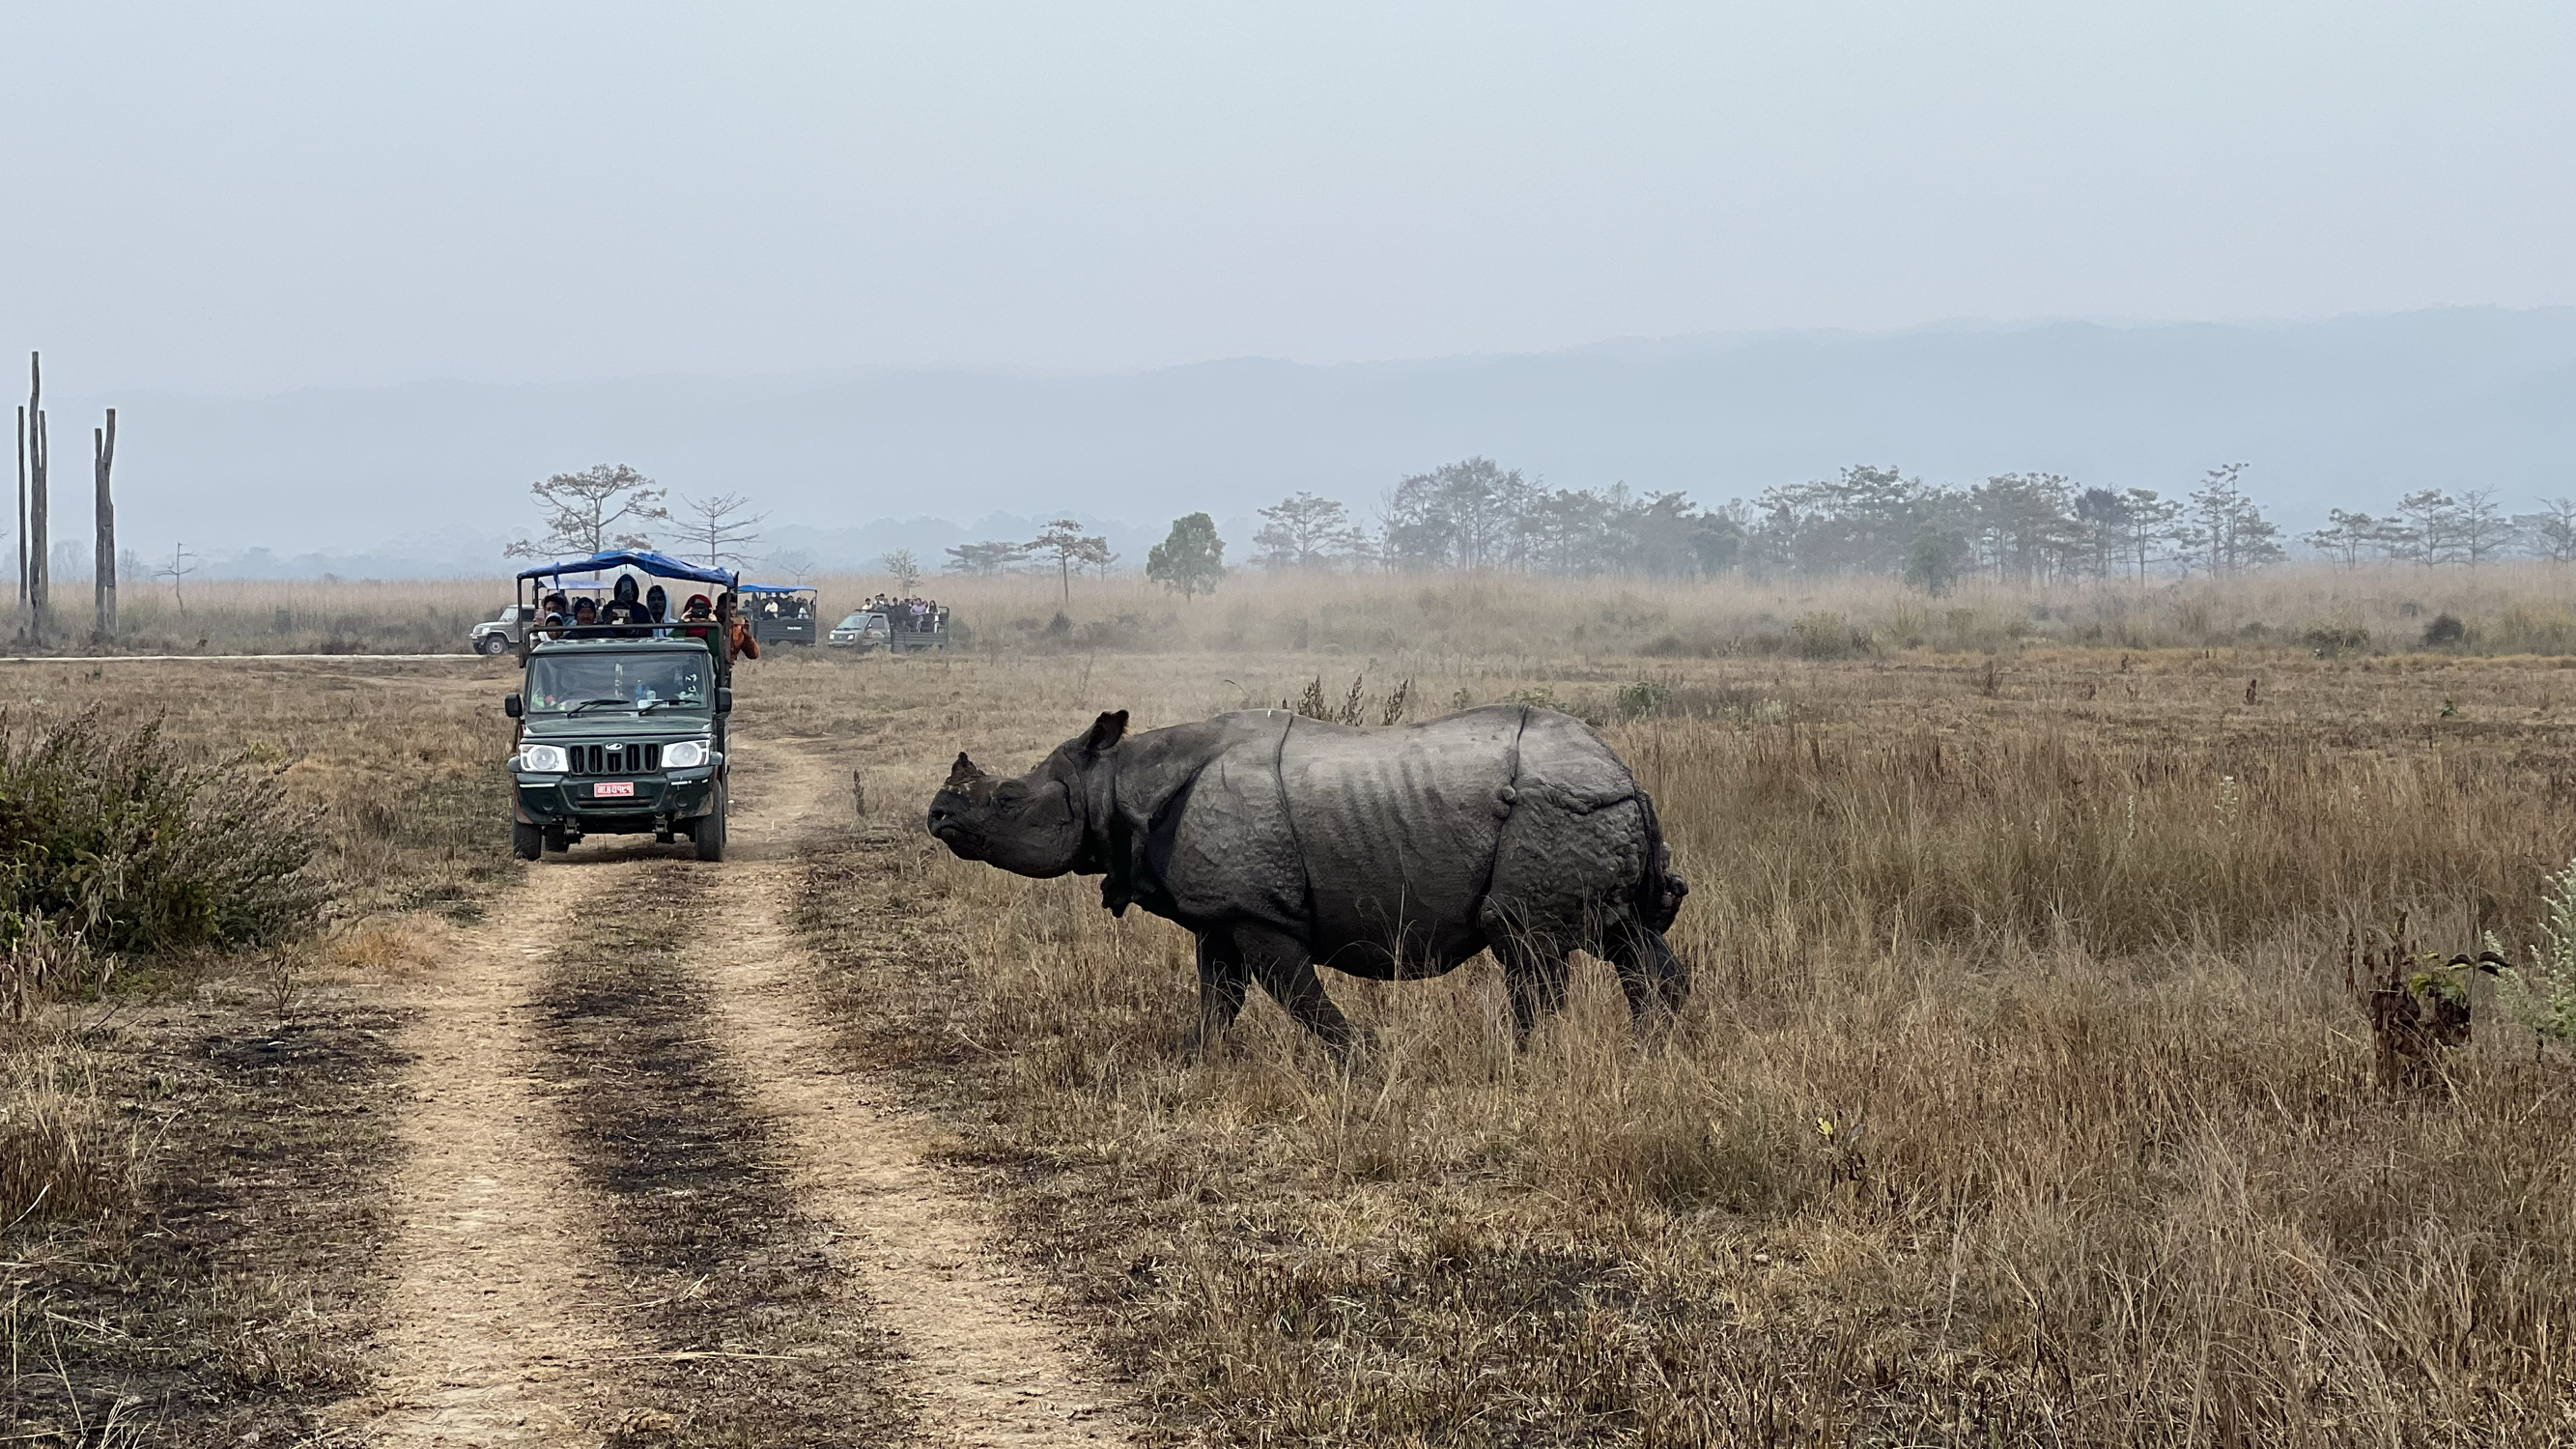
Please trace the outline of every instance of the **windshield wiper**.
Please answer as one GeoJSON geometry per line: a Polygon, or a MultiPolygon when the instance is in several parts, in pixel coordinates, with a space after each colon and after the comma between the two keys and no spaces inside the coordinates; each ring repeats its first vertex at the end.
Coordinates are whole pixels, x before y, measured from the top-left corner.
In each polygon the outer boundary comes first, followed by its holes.
{"type": "Polygon", "coordinates": [[[621,697],[602,697],[582,700],[565,707],[563,712],[567,714],[578,714],[592,707],[609,706],[634,707],[633,702],[621,697]]]}

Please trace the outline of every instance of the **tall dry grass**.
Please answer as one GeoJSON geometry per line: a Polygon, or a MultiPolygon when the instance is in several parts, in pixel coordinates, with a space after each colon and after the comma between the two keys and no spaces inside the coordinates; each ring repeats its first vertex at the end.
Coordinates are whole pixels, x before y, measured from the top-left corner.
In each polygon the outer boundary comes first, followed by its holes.
{"type": "MultiPolygon", "coordinates": [[[[1832,659],[1914,652],[1994,652],[2045,644],[2136,649],[2246,646],[2334,654],[2409,652],[2564,655],[2576,651],[2569,568],[2522,562],[2478,568],[2301,564],[2224,580],[2071,581],[2035,587],[1976,580],[1935,598],[1886,578],[1729,577],[1707,583],[1492,575],[1310,574],[1237,569],[1212,597],[1182,600],[1133,573],[1077,578],[1065,590],[1054,576],[929,577],[917,589],[954,607],[960,645],[989,655],[1193,651],[1548,659],[1595,655],[1689,658],[1752,654],[1832,659]],[[2459,621],[2456,640],[2433,628],[2445,615],[2459,621]]],[[[498,572],[490,581],[217,582],[186,589],[184,612],[167,586],[128,585],[117,647],[132,653],[462,653],[470,627],[512,599],[512,583],[498,572]]],[[[822,609],[833,618],[895,581],[859,573],[818,579],[822,609]]],[[[86,595],[66,592],[54,652],[77,652],[90,646],[86,595]]]]}
{"type": "MultiPolygon", "coordinates": [[[[973,647],[990,652],[1187,651],[1385,655],[1403,651],[1484,658],[1562,659],[1573,654],[1695,658],[1752,654],[1831,659],[1908,652],[1986,652],[2042,644],[2138,649],[2249,646],[2342,654],[2420,650],[2436,619],[2458,618],[2462,637],[2439,647],[2458,653],[2565,653],[2576,649],[2570,570],[2558,565],[2515,564],[2468,568],[2294,566],[2224,580],[2074,581],[2036,587],[1977,580],[1933,598],[1889,578],[1728,578],[1702,583],[1501,575],[1343,575],[1237,571],[1212,597],[1182,601],[1134,575],[1076,581],[1066,594],[1051,577],[928,581],[923,590],[955,606],[973,647]]],[[[824,580],[826,604],[891,586],[888,580],[824,580]]]]}
{"type": "MultiPolygon", "coordinates": [[[[2431,1089],[2389,1094],[2374,1082],[2368,1016],[2344,976],[2349,932],[2406,918],[2419,948],[2530,938],[2541,875],[2568,858],[2565,671],[2460,662],[2397,670],[2321,661],[2268,668],[2249,706],[2246,674],[2197,655],[2041,659],[2016,670],[1727,662],[1678,670],[1654,713],[1608,730],[1656,793],[1694,891],[1675,938],[1701,971],[1693,1006],[1666,1039],[1639,1046],[1604,970],[1587,974],[1567,1017],[1518,1054],[1489,964],[1428,984],[1330,983],[1383,1045],[1346,1073],[1260,1007],[1217,1061],[1181,1051],[1195,985],[1187,938],[1160,922],[1106,918],[1088,881],[1026,882],[925,849],[905,893],[960,934],[954,975],[844,958],[871,1053],[910,1061],[924,1091],[956,1108],[964,1149],[1101,1314],[1120,1353],[1221,1442],[2551,1443],[2570,1431],[2576,1279],[2576,1100],[2566,1059],[2489,1016],[2431,1089]]],[[[963,718],[900,776],[920,788],[954,744],[1046,733],[995,672],[949,672],[916,708],[963,718]]],[[[1176,712],[1237,659],[1083,681],[1090,693],[1176,712]]],[[[1501,690],[1496,679],[1427,675],[1424,694],[1501,690]]]]}
{"type": "Polygon", "coordinates": [[[61,1022],[0,1024],[0,1226],[46,1229],[59,1222],[92,1222],[119,1216],[134,1206],[143,1145],[133,1124],[119,1121],[98,1087],[98,1061],[61,1022]]]}

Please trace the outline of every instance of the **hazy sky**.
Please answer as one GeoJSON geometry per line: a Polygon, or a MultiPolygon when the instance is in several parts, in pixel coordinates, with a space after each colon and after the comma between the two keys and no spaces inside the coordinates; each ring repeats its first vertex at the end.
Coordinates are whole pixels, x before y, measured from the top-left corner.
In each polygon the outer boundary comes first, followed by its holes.
{"type": "Polygon", "coordinates": [[[439,377],[502,380],[930,361],[1111,368],[1255,353],[1315,361],[1558,347],[1610,336],[1819,325],[1882,329],[1953,317],[2287,318],[2454,303],[2576,303],[2576,5],[2559,3],[1719,4],[635,5],[120,5],[48,1],[0,14],[0,352],[38,345],[81,396],[126,387],[242,391],[439,377]]]}

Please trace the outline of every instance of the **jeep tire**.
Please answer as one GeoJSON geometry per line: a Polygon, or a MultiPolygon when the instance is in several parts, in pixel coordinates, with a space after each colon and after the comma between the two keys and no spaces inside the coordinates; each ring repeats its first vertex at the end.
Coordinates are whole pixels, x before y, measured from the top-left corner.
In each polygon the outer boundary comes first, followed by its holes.
{"type": "Polygon", "coordinates": [[[714,804],[708,814],[693,820],[691,832],[696,858],[701,861],[720,862],[724,856],[726,841],[726,820],[728,793],[726,785],[720,780],[716,785],[714,804]]]}
{"type": "Polygon", "coordinates": [[[541,857],[545,843],[545,832],[537,825],[513,821],[512,832],[512,848],[514,856],[522,860],[535,861],[541,857]]]}

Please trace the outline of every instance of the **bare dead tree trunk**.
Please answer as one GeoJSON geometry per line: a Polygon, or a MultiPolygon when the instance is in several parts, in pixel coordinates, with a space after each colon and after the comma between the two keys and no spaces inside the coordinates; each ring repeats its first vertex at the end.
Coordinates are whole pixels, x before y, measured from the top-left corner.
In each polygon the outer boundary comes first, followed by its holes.
{"type": "Polygon", "coordinates": [[[27,543],[29,559],[27,574],[31,637],[41,643],[45,627],[49,598],[49,551],[48,506],[49,440],[45,414],[41,406],[41,377],[40,354],[31,353],[31,394],[28,409],[31,422],[29,523],[27,543]]]}
{"type": "Polygon", "coordinates": [[[117,562],[114,507],[112,497],[112,471],[116,437],[116,413],[113,407],[106,410],[104,428],[94,430],[95,533],[94,545],[94,597],[97,637],[102,641],[114,638],[117,628],[117,562]]]}
{"type": "Polygon", "coordinates": [[[27,555],[28,431],[27,409],[22,404],[17,410],[17,500],[15,520],[15,535],[17,551],[17,587],[22,607],[27,603],[28,590],[27,555]]]}

